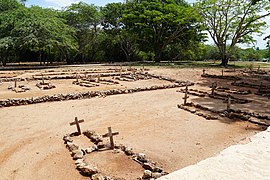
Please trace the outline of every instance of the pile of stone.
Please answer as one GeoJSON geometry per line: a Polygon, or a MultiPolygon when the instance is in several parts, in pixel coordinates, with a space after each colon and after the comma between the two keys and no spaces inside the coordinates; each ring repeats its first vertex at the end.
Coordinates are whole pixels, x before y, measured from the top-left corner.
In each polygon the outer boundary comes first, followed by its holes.
{"type": "Polygon", "coordinates": [[[218,119],[217,116],[213,116],[208,114],[206,114],[199,112],[198,113],[196,109],[190,109],[189,107],[197,108],[197,109],[214,113],[220,116],[221,117],[227,117],[231,119],[238,119],[251,122],[252,123],[264,126],[269,126],[270,124],[270,117],[265,115],[263,115],[256,113],[252,113],[240,110],[236,110],[229,108],[231,109],[220,111],[214,110],[202,105],[193,103],[194,102],[190,102],[185,105],[178,105],[178,108],[185,110],[189,112],[205,118],[206,119],[218,119]]]}
{"type": "Polygon", "coordinates": [[[58,101],[74,100],[81,99],[89,99],[95,97],[102,97],[111,95],[124,94],[147,91],[158,90],[164,89],[177,88],[186,86],[186,84],[193,84],[190,82],[183,82],[180,84],[165,85],[157,86],[145,87],[141,88],[123,89],[102,90],[100,91],[92,91],[76,93],[62,94],[52,95],[48,95],[39,97],[23,98],[17,98],[4,100],[0,100],[0,108],[3,107],[18,106],[23,105],[40,103],[58,101]]]}
{"type": "Polygon", "coordinates": [[[217,87],[216,90],[220,92],[224,92],[232,94],[247,95],[253,93],[249,90],[243,90],[233,89],[231,90],[230,88],[226,87],[219,86],[221,87],[217,87]]]}
{"type": "Polygon", "coordinates": [[[183,83],[187,85],[188,86],[193,86],[194,84],[193,82],[187,81],[180,81],[172,78],[161,76],[156,75],[152,74],[150,74],[146,72],[145,74],[151,76],[149,77],[155,78],[161,80],[172,82],[172,83],[183,84],[183,83]]]}
{"type": "Polygon", "coordinates": [[[10,86],[9,85],[8,90],[11,90],[17,93],[22,93],[30,90],[30,88],[25,86],[26,85],[19,85],[18,87],[10,86]]]}
{"type": "Polygon", "coordinates": [[[203,113],[193,108],[192,110],[189,106],[179,105],[178,104],[178,108],[182,109],[189,112],[193,114],[195,114],[199,116],[203,117],[208,120],[214,120],[219,119],[217,118],[219,117],[215,116],[209,114],[203,113]]]}
{"type": "MultiPolygon", "coordinates": [[[[214,92],[214,94],[208,93],[209,92],[193,89],[188,89],[187,95],[188,94],[196,96],[203,97],[207,96],[211,98],[216,99],[223,100],[224,103],[227,103],[228,99],[228,96],[232,97],[231,98],[231,103],[244,104],[252,102],[251,100],[239,98],[235,97],[231,95],[225,94],[221,94],[214,92]]],[[[181,89],[176,92],[178,92],[185,93],[186,91],[185,89],[181,89]]]]}
{"type": "Polygon", "coordinates": [[[269,89],[270,87],[265,85],[259,84],[261,85],[257,84],[253,84],[245,82],[232,82],[231,84],[235,86],[246,87],[260,89],[269,89]]]}
{"type": "MultiPolygon", "coordinates": [[[[86,162],[84,157],[86,154],[90,154],[93,152],[97,152],[106,150],[110,150],[110,146],[105,144],[102,137],[94,131],[88,131],[90,130],[83,132],[84,135],[90,139],[90,141],[94,143],[94,145],[90,147],[84,148],[80,147],[73,142],[72,137],[76,134],[68,134],[63,137],[64,143],[66,144],[66,148],[70,151],[71,155],[75,161],[76,168],[82,175],[90,177],[93,180],[107,180],[112,179],[108,176],[102,175],[100,171],[98,168],[91,164],[87,162],[86,162]]],[[[132,149],[132,148],[122,145],[115,145],[115,149],[113,151],[117,152],[119,151],[123,151],[127,156],[131,156],[133,160],[140,164],[145,170],[143,176],[137,179],[147,179],[145,180],[155,179],[167,174],[169,174],[165,172],[164,173],[162,168],[158,167],[155,162],[148,158],[145,154],[141,153],[135,153],[132,149]]]]}
{"type": "Polygon", "coordinates": [[[243,79],[237,76],[228,76],[216,75],[212,75],[205,73],[206,74],[202,74],[201,77],[210,78],[224,79],[229,80],[235,80],[233,81],[237,80],[239,80],[243,79]]]}
{"type": "Polygon", "coordinates": [[[46,83],[40,82],[36,84],[37,87],[42,90],[47,90],[52,89],[57,87],[55,85],[51,83],[46,83]]]}

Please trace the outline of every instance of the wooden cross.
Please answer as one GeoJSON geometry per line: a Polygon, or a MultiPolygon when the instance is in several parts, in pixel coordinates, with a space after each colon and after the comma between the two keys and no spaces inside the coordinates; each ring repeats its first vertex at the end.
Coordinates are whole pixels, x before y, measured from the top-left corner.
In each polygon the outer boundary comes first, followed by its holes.
{"type": "Polygon", "coordinates": [[[227,107],[227,111],[229,111],[231,106],[231,98],[232,97],[228,96],[227,107]]]}
{"type": "Polygon", "coordinates": [[[258,92],[259,91],[260,93],[263,87],[263,82],[261,82],[259,88],[258,92]]]}
{"type": "Polygon", "coordinates": [[[100,80],[100,74],[98,74],[97,81],[99,84],[100,80]]]}
{"type": "Polygon", "coordinates": [[[17,86],[17,79],[15,79],[14,84],[15,89],[17,86]]]}
{"type": "Polygon", "coordinates": [[[188,93],[188,86],[186,84],[185,94],[183,98],[184,100],[184,105],[188,104],[187,103],[187,99],[189,98],[188,93]]]}
{"type": "Polygon", "coordinates": [[[111,127],[108,127],[108,133],[107,133],[104,135],[102,135],[103,139],[105,137],[109,137],[110,139],[111,149],[114,149],[114,145],[113,136],[118,135],[119,135],[119,132],[112,133],[112,131],[111,127]]]}
{"type": "Polygon", "coordinates": [[[78,82],[78,73],[76,73],[76,82],[78,82]]]}
{"type": "Polygon", "coordinates": [[[75,116],[75,121],[70,123],[70,126],[75,125],[76,125],[78,133],[78,135],[81,135],[81,130],[79,124],[80,123],[84,122],[83,118],[82,120],[78,120],[77,116],[76,118],[75,116]]]}
{"type": "Polygon", "coordinates": [[[44,85],[44,75],[42,73],[42,85],[44,85]]]}
{"type": "Polygon", "coordinates": [[[211,85],[212,90],[211,94],[214,95],[214,92],[217,86],[217,82],[212,83],[212,87],[211,85]]]}

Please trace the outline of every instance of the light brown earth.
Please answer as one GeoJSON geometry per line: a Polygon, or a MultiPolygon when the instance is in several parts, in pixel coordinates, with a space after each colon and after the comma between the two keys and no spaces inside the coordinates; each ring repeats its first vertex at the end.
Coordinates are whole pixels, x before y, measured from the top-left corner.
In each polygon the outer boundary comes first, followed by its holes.
{"type": "MultiPolygon", "coordinates": [[[[83,130],[94,130],[101,134],[105,134],[108,126],[121,134],[115,137],[116,144],[124,144],[131,147],[137,152],[142,152],[155,161],[168,172],[174,171],[213,156],[230,145],[245,141],[251,136],[262,130],[262,127],[241,121],[215,120],[210,121],[177,108],[177,104],[182,104],[183,94],[175,91],[180,88],[170,89],[110,96],[103,98],[97,98],[47,103],[5,108],[0,108],[0,169],[1,179],[90,179],[81,175],[75,168],[74,162],[64,144],[62,138],[65,134],[75,132],[75,126],[69,126],[69,122],[73,121],[75,116],[86,121],[80,125],[83,130]]],[[[1,83],[0,88],[0,99],[35,96],[65,92],[87,91],[93,89],[79,87],[71,84],[72,80],[60,80],[54,82],[57,88],[53,90],[44,91],[36,89],[24,94],[17,94],[7,90],[8,83],[1,83]]],[[[190,80],[198,84],[193,88],[209,89],[207,86],[211,84],[212,80],[206,80],[200,77],[202,69],[184,69],[152,68],[150,72],[155,74],[164,75],[181,80],[190,80]]],[[[122,169],[126,179],[137,179],[129,172],[140,168],[122,157],[112,158],[108,152],[102,152],[106,154],[101,157],[93,156],[94,163],[100,167],[106,164],[105,171],[112,167],[109,171],[119,170],[118,162],[122,167],[124,162],[133,164],[125,166],[131,169],[122,169]]],[[[246,96],[255,100],[253,104],[235,105],[240,108],[269,115],[269,100],[255,95],[246,96]]],[[[223,109],[227,106],[220,101],[195,97],[191,96],[192,101],[197,101],[210,107],[223,109]]],[[[164,81],[152,80],[146,80],[133,83],[125,83],[118,88],[145,86],[169,83],[164,81]]],[[[207,70],[212,74],[218,74],[221,70],[207,70]]]]}

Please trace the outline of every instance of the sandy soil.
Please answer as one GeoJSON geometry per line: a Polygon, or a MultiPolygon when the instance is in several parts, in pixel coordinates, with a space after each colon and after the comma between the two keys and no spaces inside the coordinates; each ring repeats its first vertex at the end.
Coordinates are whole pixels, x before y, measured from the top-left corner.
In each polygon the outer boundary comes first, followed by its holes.
{"type": "MultiPolygon", "coordinates": [[[[15,107],[4,108],[0,109],[0,169],[1,179],[89,179],[80,174],[75,168],[74,162],[65,147],[62,139],[63,135],[75,131],[75,126],[69,126],[69,122],[73,121],[75,116],[86,121],[81,126],[82,130],[94,130],[101,134],[105,134],[108,126],[120,133],[115,139],[116,143],[131,146],[137,152],[142,152],[158,163],[166,172],[171,172],[198,162],[214,155],[229,146],[240,142],[244,143],[247,138],[262,130],[261,127],[246,122],[222,120],[210,121],[177,108],[177,104],[182,103],[182,93],[176,92],[177,89],[168,89],[155,91],[121,95],[109,96],[105,98],[98,98],[47,103],[15,107]]],[[[197,83],[196,87],[200,88],[210,85],[211,81],[206,81],[200,77],[202,70],[198,69],[175,69],[157,68],[150,71],[156,74],[164,75],[183,80],[191,80],[197,83]]],[[[264,98],[263,103],[259,97],[250,96],[259,104],[242,106],[245,108],[257,112],[262,111],[269,115],[269,101],[264,98]]],[[[100,158],[96,156],[91,159],[108,166],[104,169],[114,167],[122,170],[115,164],[115,159],[107,154],[100,158]]],[[[66,88],[60,89],[56,92],[68,92],[68,88],[72,92],[77,88],[73,85],[71,90],[69,80],[59,83],[67,84],[66,88]]],[[[210,102],[213,100],[207,100],[209,106],[220,108],[226,106],[221,102],[210,102]]],[[[11,98],[10,93],[3,90],[0,99],[11,98]]],[[[133,164],[129,170],[123,169],[122,174],[136,170],[137,166],[133,164]]],[[[129,86],[138,86],[147,84],[147,82],[139,81],[129,86]]],[[[164,82],[149,81],[149,84],[164,84],[164,82]]],[[[191,97],[203,103],[205,98],[191,97]]],[[[131,175],[127,175],[125,179],[134,179],[131,175]]],[[[220,70],[210,70],[215,74],[220,70]]],[[[6,84],[1,84],[1,89],[6,84]]]]}

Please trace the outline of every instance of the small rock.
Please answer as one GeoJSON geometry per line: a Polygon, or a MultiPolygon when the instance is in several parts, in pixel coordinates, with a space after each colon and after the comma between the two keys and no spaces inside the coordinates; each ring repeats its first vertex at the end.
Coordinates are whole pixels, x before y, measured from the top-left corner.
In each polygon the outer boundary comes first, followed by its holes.
{"type": "Polygon", "coordinates": [[[133,148],[126,147],[124,151],[126,154],[127,155],[133,155],[134,153],[132,149],[133,148]]]}
{"type": "Polygon", "coordinates": [[[85,151],[88,155],[89,154],[94,151],[93,150],[92,148],[86,148],[85,151]]]}
{"type": "Polygon", "coordinates": [[[153,175],[151,177],[156,179],[161,177],[163,175],[160,173],[156,172],[151,174],[153,175]]]}
{"type": "Polygon", "coordinates": [[[77,169],[83,174],[89,176],[93,175],[97,173],[98,173],[98,171],[96,167],[89,164],[86,164],[86,163],[82,166],[78,166],[77,169]]]}
{"type": "Polygon", "coordinates": [[[105,148],[105,144],[103,142],[99,142],[97,145],[97,148],[100,149],[105,148]]]}
{"type": "Polygon", "coordinates": [[[137,155],[137,159],[142,162],[143,162],[143,163],[147,161],[145,158],[146,158],[146,155],[142,153],[140,153],[137,155]]]}
{"type": "Polygon", "coordinates": [[[153,170],[153,172],[157,172],[160,173],[164,170],[162,168],[158,167],[154,167],[153,170]]]}
{"type": "Polygon", "coordinates": [[[78,165],[83,163],[85,161],[82,159],[78,159],[75,161],[75,165],[78,165]]]}
{"type": "Polygon", "coordinates": [[[74,154],[73,158],[74,160],[81,159],[83,158],[84,154],[81,150],[79,150],[74,154]]]}
{"type": "Polygon", "coordinates": [[[92,176],[92,180],[105,180],[105,178],[100,174],[95,174],[92,176]]]}
{"type": "Polygon", "coordinates": [[[148,179],[152,177],[152,172],[149,170],[145,170],[143,175],[142,179],[148,179]]]}
{"type": "Polygon", "coordinates": [[[79,149],[79,146],[75,145],[76,144],[70,143],[68,141],[67,146],[70,151],[74,151],[79,149]]]}
{"type": "Polygon", "coordinates": [[[148,163],[144,163],[142,167],[147,170],[153,171],[155,167],[153,164],[148,163]]]}

